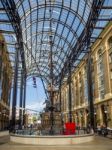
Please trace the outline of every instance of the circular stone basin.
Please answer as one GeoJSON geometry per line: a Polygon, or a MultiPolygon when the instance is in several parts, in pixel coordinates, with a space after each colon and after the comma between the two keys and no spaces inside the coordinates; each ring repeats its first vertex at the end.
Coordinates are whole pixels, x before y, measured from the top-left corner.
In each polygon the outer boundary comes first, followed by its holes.
{"type": "Polygon", "coordinates": [[[10,137],[10,141],[17,143],[25,144],[40,145],[69,145],[83,143],[92,141],[94,139],[94,135],[93,134],[77,135],[61,135],[45,136],[36,136],[20,135],[12,134],[10,137]]]}

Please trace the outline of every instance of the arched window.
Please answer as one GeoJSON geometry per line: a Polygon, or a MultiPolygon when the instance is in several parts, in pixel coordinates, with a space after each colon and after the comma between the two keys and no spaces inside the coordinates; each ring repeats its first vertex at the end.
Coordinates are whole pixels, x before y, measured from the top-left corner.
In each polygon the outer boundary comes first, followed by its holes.
{"type": "Polygon", "coordinates": [[[75,101],[75,84],[73,79],[71,86],[72,90],[71,94],[72,98],[72,111],[74,109],[75,101]]]}
{"type": "Polygon", "coordinates": [[[112,47],[112,35],[108,40],[108,45],[110,50],[112,47]]]}
{"type": "Polygon", "coordinates": [[[97,59],[98,69],[98,73],[103,72],[103,64],[102,51],[100,48],[97,53],[98,61],[97,59]]]}
{"type": "Polygon", "coordinates": [[[80,105],[82,102],[82,74],[83,73],[79,72],[79,95],[80,105]]]}
{"type": "Polygon", "coordinates": [[[109,51],[108,50],[109,53],[109,62],[112,63],[112,36],[108,39],[108,43],[109,51]]]}
{"type": "Polygon", "coordinates": [[[88,99],[88,87],[87,74],[87,66],[85,66],[84,69],[84,98],[86,102],[88,99]]]}
{"type": "Polygon", "coordinates": [[[97,64],[97,72],[98,82],[99,96],[100,99],[103,99],[105,94],[105,90],[104,86],[105,88],[104,83],[104,67],[102,53],[102,49],[99,49],[97,55],[98,55],[97,64]]]}
{"type": "Polygon", "coordinates": [[[97,53],[98,57],[98,59],[100,59],[102,55],[102,49],[99,49],[97,53]]]}

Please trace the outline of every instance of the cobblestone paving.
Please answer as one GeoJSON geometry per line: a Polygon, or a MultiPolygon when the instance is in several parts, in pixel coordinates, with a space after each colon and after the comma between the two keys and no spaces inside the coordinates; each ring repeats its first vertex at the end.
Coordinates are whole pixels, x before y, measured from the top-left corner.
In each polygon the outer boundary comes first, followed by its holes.
{"type": "Polygon", "coordinates": [[[94,141],[86,143],[74,145],[68,146],[69,145],[61,146],[57,145],[53,146],[40,146],[28,145],[24,145],[12,143],[10,142],[5,144],[1,144],[0,146],[0,150],[112,150],[112,139],[104,138],[105,137],[100,137],[96,136],[94,141]]]}

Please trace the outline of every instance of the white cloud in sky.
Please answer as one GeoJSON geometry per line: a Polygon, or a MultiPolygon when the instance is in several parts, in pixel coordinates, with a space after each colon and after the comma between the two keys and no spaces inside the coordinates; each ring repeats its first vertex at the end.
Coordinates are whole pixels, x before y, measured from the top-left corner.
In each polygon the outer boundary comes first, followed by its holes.
{"type": "Polygon", "coordinates": [[[40,111],[38,112],[42,111],[45,105],[43,105],[43,101],[39,101],[35,103],[33,103],[26,105],[26,108],[38,111],[40,111]]]}

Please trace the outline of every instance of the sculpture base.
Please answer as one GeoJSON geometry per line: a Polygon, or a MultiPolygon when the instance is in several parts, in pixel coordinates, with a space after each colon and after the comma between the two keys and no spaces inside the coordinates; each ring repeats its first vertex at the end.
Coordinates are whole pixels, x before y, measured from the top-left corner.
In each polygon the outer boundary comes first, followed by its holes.
{"type": "Polygon", "coordinates": [[[94,135],[93,134],[77,135],[67,135],[63,136],[65,135],[51,136],[30,136],[14,135],[14,134],[10,136],[10,141],[12,142],[24,144],[39,145],[70,145],[82,143],[89,142],[93,140],[94,139],[94,135]]]}

